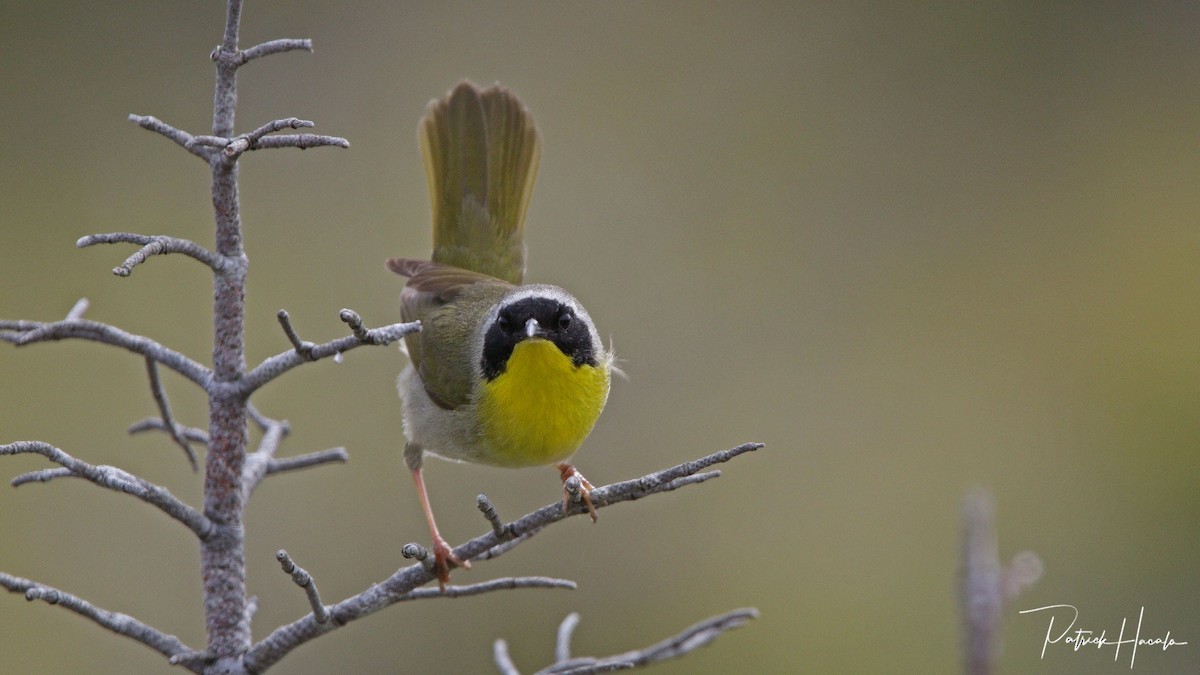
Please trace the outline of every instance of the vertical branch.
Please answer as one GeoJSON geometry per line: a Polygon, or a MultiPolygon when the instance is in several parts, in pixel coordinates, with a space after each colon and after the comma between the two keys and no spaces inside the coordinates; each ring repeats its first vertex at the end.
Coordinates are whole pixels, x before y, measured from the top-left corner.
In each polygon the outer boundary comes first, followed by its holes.
{"type": "MultiPolygon", "coordinates": [[[[209,653],[219,660],[235,658],[249,648],[251,635],[246,610],[242,476],[248,438],[246,399],[227,384],[240,380],[245,374],[244,341],[244,301],[247,260],[243,248],[238,197],[237,162],[228,160],[223,153],[213,153],[210,159],[217,253],[232,264],[214,275],[214,334],[213,355],[214,381],[209,390],[210,420],[210,439],[205,478],[205,511],[220,533],[202,544],[201,559],[209,653]]],[[[223,44],[213,52],[216,67],[213,130],[215,136],[233,136],[238,42],[241,0],[229,0],[223,44]]]]}

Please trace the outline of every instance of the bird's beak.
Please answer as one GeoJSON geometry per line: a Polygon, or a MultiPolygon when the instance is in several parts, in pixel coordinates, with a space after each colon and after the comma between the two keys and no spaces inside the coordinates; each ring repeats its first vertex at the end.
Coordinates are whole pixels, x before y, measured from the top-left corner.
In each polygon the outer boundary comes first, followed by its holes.
{"type": "Polygon", "coordinates": [[[540,335],[542,332],[539,322],[534,318],[529,318],[525,324],[525,332],[527,337],[530,338],[540,335]]]}

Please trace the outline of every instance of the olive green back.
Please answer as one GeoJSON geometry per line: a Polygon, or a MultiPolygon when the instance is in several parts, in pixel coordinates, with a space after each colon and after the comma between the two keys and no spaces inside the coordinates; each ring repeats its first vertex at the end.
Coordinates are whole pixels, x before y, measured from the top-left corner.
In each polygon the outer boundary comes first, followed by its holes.
{"type": "Polygon", "coordinates": [[[497,84],[484,90],[465,80],[446,96],[429,104],[417,131],[425,163],[433,211],[433,261],[491,276],[515,284],[521,284],[525,267],[523,235],[524,221],[540,157],[540,139],[531,115],[515,95],[497,84]]]}

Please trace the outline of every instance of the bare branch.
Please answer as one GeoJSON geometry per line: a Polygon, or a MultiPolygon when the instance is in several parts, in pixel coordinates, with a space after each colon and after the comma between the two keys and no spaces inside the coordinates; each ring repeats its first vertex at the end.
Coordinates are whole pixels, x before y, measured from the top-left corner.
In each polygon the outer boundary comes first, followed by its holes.
{"type": "MultiPolygon", "coordinates": [[[[170,433],[171,429],[159,418],[150,417],[136,422],[127,429],[127,433],[134,434],[154,430],[167,432],[170,433]]],[[[188,441],[207,445],[209,440],[208,433],[202,429],[175,424],[175,427],[180,435],[188,441]]]]}
{"type": "MultiPolygon", "coordinates": [[[[332,621],[320,622],[311,613],[292,623],[278,628],[248,651],[243,662],[247,673],[261,673],[299,645],[397,602],[425,599],[464,597],[503,590],[538,588],[574,589],[576,585],[572,581],[547,577],[509,577],[463,586],[449,585],[443,590],[432,588],[415,588],[407,592],[392,595],[383,587],[403,571],[381,584],[377,584],[367,591],[328,608],[332,621]],[[366,605],[360,603],[359,599],[366,599],[366,605]]],[[[407,570],[420,569],[420,566],[411,566],[407,570]]]]}
{"type": "Polygon", "coordinates": [[[315,126],[314,122],[300,119],[295,117],[291,117],[272,121],[252,131],[240,135],[230,140],[229,144],[223,149],[226,159],[235,159],[260,141],[265,135],[287,128],[310,128],[315,126]]]}
{"type": "Polygon", "coordinates": [[[152,339],[128,333],[111,325],[82,319],[68,319],[59,322],[9,321],[0,321],[0,339],[21,346],[36,342],[69,339],[81,339],[120,347],[146,357],[150,357],[207,390],[211,380],[211,371],[207,368],[176,351],[170,350],[152,339]]]}
{"type": "Polygon", "coordinates": [[[239,384],[240,394],[247,396],[284,373],[303,363],[329,357],[339,358],[340,354],[363,345],[386,345],[420,329],[420,322],[398,323],[371,329],[364,329],[358,315],[350,310],[342,310],[341,315],[344,321],[350,325],[354,334],[318,345],[314,345],[303,353],[293,349],[266,359],[245,376],[239,384]]]}
{"type": "Polygon", "coordinates": [[[195,453],[184,436],[181,429],[174,422],[169,403],[158,372],[157,362],[148,355],[145,359],[152,394],[160,411],[163,424],[172,440],[183,449],[194,472],[198,471],[198,465],[195,453]]]}
{"type": "Polygon", "coordinates": [[[489,522],[492,526],[494,534],[498,537],[504,538],[508,536],[507,529],[500,518],[496,509],[485,494],[481,494],[477,496],[477,507],[489,522]]]}
{"type": "Polygon", "coordinates": [[[85,298],[80,298],[68,312],[65,318],[68,321],[81,319],[89,306],[89,301],[85,298]]]}
{"type": "Polygon", "coordinates": [[[146,261],[150,256],[180,253],[199,261],[219,273],[223,273],[232,265],[228,259],[217,254],[190,240],[160,235],[146,235],[123,232],[93,234],[81,238],[75,243],[79,249],[99,244],[128,243],[142,245],[141,249],[126,259],[123,264],[113,269],[115,275],[125,277],[130,275],[134,267],[146,261]]]}
{"type": "MultiPolygon", "coordinates": [[[[166,656],[170,657],[193,652],[175,636],[164,633],[127,615],[103,610],[71,594],[22,578],[0,573],[0,585],[12,592],[23,593],[28,601],[42,600],[52,605],[57,605],[89,619],[104,628],[137,641],[166,656]]],[[[188,667],[194,672],[200,672],[200,668],[188,667]]]]}
{"type": "Polygon", "coordinates": [[[502,639],[497,639],[494,644],[493,653],[493,657],[495,664],[502,675],[520,675],[519,671],[514,664],[508,651],[507,642],[502,639]]]}
{"type": "Polygon", "coordinates": [[[265,137],[250,146],[248,150],[259,150],[281,148],[291,148],[306,149],[314,147],[338,147],[348,149],[350,145],[349,141],[344,138],[333,136],[310,134],[290,134],[265,137]]]}
{"type": "Polygon", "coordinates": [[[286,550],[280,549],[275,556],[279,562],[284,572],[290,574],[293,582],[305,590],[315,621],[322,624],[329,620],[329,611],[321,602],[319,593],[314,580],[308,572],[294,563],[286,550]]]}
{"type": "Polygon", "coordinates": [[[70,469],[60,467],[58,468],[46,469],[30,472],[16,476],[10,482],[11,486],[18,487],[24,484],[34,482],[48,482],[53,479],[63,477],[77,477],[70,469]]]}
{"type": "Polygon", "coordinates": [[[743,626],[750,620],[758,617],[758,610],[751,608],[735,610],[707,619],[692,626],[678,634],[646,648],[615,655],[603,659],[579,658],[559,661],[547,668],[539,671],[537,675],[594,673],[620,669],[634,668],[682,656],[709,644],[722,633],[743,626]]]}
{"type": "MultiPolygon", "coordinates": [[[[191,530],[203,541],[213,532],[214,526],[203,514],[183,502],[163,488],[115,467],[103,465],[92,465],[77,459],[57,448],[46,443],[35,441],[21,441],[0,446],[0,456],[28,453],[39,454],[69,470],[72,476],[83,478],[99,486],[132,495],[156,507],[191,530]]],[[[64,474],[57,472],[52,475],[42,474],[31,479],[27,473],[17,485],[36,480],[44,481],[64,474]]]]}
{"type": "Polygon", "coordinates": [[[399,601],[440,598],[453,598],[464,597],[502,590],[509,590],[529,588],[557,588],[574,590],[578,587],[574,581],[549,577],[535,576],[528,577],[511,577],[501,578],[464,586],[449,585],[443,590],[436,588],[417,588],[400,597],[399,601]]]}
{"type": "Polygon", "coordinates": [[[289,51],[300,50],[313,52],[313,44],[311,39],[276,39],[253,46],[240,52],[239,57],[239,65],[243,65],[252,60],[270,55],[282,53],[289,51]]]}
{"type": "Polygon", "coordinates": [[[272,459],[267,468],[267,476],[316,466],[328,463],[343,463],[349,461],[349,455],[345,448],[337,447],[302,455],[281,459],[272,459]]]}
{"type": "Polygon", "coordinates": [[[295,330],[291,322],[289,313],[282,308],[277,314],[277,318],[285,334],[298,354],[308,360],[316,360],[312,355],[312,350],[315,344],[301,339],[295,330]]]}
{"type": "MultiPolygon", "coordinates": [[[[331,630],[371,614],[400,601],[437,594],[432,588],[414,594],[415,589],[434,580],[432,565],[428,565],[428,551],[422,557],[419,545],[409,544],[404,547],[404,555],[427,559],[423,562],[399,569],[385,580],[329,608],[334,621],[318,624],[311,614],[278,628],[248,651],[243,662],[248,672],[257,674],[277,662],[297,647],[331,630]]],[[[728,461],[736,456],[764,447],[759,443],[748,443],[728,450],[722,451],[639,478],[594,489],[591,493],[597,508],[672,490],[692,483],[683,480],[716,463],[728,461]]],[[[496,554],[483,555],[515,541],[524,541],[548,525],[580,512],[579,506],[565,514],[561,501],[555,501],[501,528],[506,534],[498,535],[494,526],[492,530],[455,548],[453,553],[462,560],[482,559],[496,554]]]]}
{"type": "Polygon", "coordinates": [[[995,671],[997,657],[1001,650],[1001,617],[1004,605],[1022,590],[1032,585],[1042,575],[1042,563],[1036,555],[1027,551],[1017,554],[1009,568],[1002,567],[999,557],[998,538],[995,527],[995,504],[989,491],[975,488],[965,496],[962,505],[962,544],[960,576],[960,603],[964,628],[964,643],[965,672],[975,675],[986,675],[995,671]]]}
{"type": "Polygon", "coordinates": [[[243,465],[241,478],[243,499],[247,499],[252,492],[268,473],[268,467],[274,456],[283,437],[289,433],[290,427],[286,421],[276,421],[263,417],[259,422],[265,424],[265,430],[258,448],[247,456],[243,465]]]}
{"type": "Polygon", "coordinates": [[[203,145],[195,142],[195,138],[190,134],[165,123],[155,117],[130,114],[128,119],[145,129],[158,133],[173,141],[194,155],[206,160],[211,159],[211,151],[203,145]]]}
{"type": "Polygon", "coordinates": [[[580,615],[574,612],[567,615],[561,623],[558,629],[556,636],[555,663],[559,663],[564,662],[570,659],[570,643],[575,629],[578,625],[580,620],[580,615]]]}

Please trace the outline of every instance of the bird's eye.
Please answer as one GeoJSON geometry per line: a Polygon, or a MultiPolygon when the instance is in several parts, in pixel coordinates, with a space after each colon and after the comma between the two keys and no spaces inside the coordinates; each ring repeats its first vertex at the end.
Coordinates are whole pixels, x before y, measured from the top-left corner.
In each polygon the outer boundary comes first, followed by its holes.
{"type": "Polygon", "coordinates": [[[568,313],[562,313],[558,318],[558,327],[560,331],[566,331],[570,326],[572,322],[572,316],[568,313]]]}
{"type": "Polygon", "coordinates": [[[500,314],[497,319],[497,324],[501,330],[508,331],[510,327],[511,323],[509,317],[505,314],[500,314]]]}

